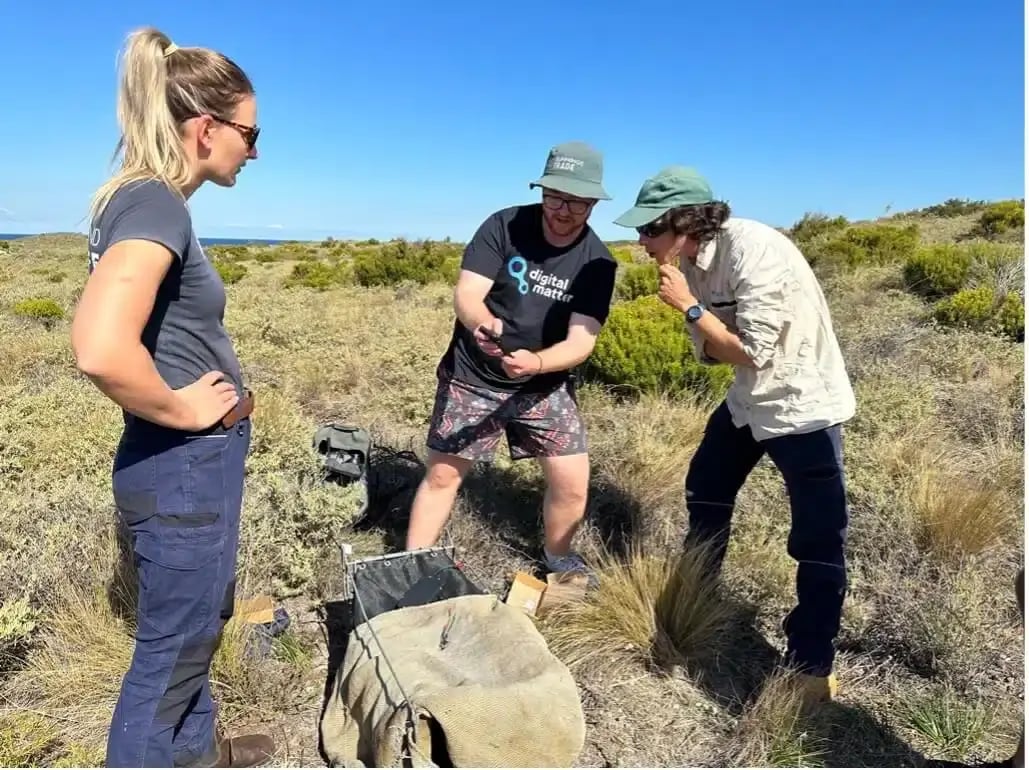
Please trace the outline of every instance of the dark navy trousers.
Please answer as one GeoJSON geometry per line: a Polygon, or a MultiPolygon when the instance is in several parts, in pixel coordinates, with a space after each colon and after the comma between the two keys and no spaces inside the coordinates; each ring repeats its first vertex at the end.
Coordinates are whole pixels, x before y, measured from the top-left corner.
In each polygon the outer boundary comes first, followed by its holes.
{"type": "Polygon", "coordinates": [[[709,418],[704,435],[692,460],[685,481],[686,500],[689,522],[686,544],[703,543],[712,549],[711,571],[718,573],[726,552],[737,494],[761,457],[767,453],[784,478],[791,507],[791,527],[786,550],[796,562],[796,605],[782,623],[787,639],[787,662],[808,673],[825,677],[831,671],[834,659],[834,640],[839,631],[846,581],[845,545],[848,520],[840,425],[808,433],[779,436],[758,442],[747,427],[735,428],[725,401],[709,418]]]}
{"type": "Polygon", "coordinates": [[[115,767],[166,767],[209,763],[216,758],[215,712],[208,671],[224,625],[233,612],[245,459],[250,445],[251,421],[245,418],[229,429],[204,435],[186,434],[139,422],[127,427],[117,451],[113,471],[113,491],[118,514],[130,535],[138,578],[137,627],[133,657],[114,710],[108,738],[106,764],[115,767]]]}

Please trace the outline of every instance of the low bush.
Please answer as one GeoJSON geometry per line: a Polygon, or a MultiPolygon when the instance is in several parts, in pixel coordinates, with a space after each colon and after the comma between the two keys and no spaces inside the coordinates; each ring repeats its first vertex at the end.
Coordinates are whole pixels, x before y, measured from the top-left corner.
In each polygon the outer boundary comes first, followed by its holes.
{"type": "Polygon", "coordinates": [[[618,247],[610,249],[613,258],[618,262],[624,264],[634,264],[635,260],[632,251],[629,247],[618,247]]]}
{"type": "Polygon", "coordinates": [[[880,224],[865,224],[851,226],[828,237],[822,242],[808,249],[807,257],[811,264],[826,263],[854,268],[863,265],[880,265],[906,262],[914,253],[919,243],[919,229],[913,224],[902,227],[880,224]]]}
{"type": "Polygon", "coordinates": [[[411,242],[399,239],[384,245],[374,252],[357,254],[353,261],[353,272],[355,280],[361,286],[391,286],[407,282],[422,284],[437,282],[453,282],[456,278],[461,256],[460,247],[454,244],[429,241],[411,242]]]}
{"type": "Polygon", "coordinates": [[[905,264],[903,272],[905,283],[908,289],[929,299],[939,299],[975,285],[991,285],[1005,290],[1021,287],[1023,283],[1023,250],[1014,245],[985,242],[966,242],[959,244],[936,244],[920,247],[905,264]]]}
{"type": "Polygon", "coordinates": [[[991,204],[983,211],[972,231],[972,235],[989,238],[1020,228],[1024,228],[1025,222],[1024,201],[1012,200],[1007,200],[991,204]]]}
{"type": "Polygon", "coordinates": [[[954,244],[936,244],[919,248],[905,263],[903,273],[905,284],[910,291],[931,298],[938,298],[952,294],[962,289],[967,282],[972,262],[972,254],[970,250],[954,244]]]}
{"type": "Polygon", "coordinates": [[[320,290],[324,290],[332,287],[346,284],[348,280],[348,275],[343,264],[333,265],[322,262],[305,260],[295,264],[285,283],[287,287],[301,286],[320,290]]]}
{"type": "Polygon", "coordinates": [[[682,315],[666,305],[655,296],[643,296],[630,301],[616,304],[599,336],[593,353],[584,368],[584,376],[588,379],[640,392],[663,392],[672,395],[691,395],[701,398],[720,398],[731,384],[734,374],[732,367],[727,365],[708,366],[695,359],[691,339],[685,329],[682,315]]]}
{"type": "Polygon", "coordinates": [[[15,314],[27,318],[42,321],[48,328],[56,321],[64,318],[65,314],[64,308],[54,300],[50,298],[26,298],[14,304],[13,310],[15,314]]]}
{"type": "Polygon", "coordinates": [[[248,246],[241,244],[230,245],[226,244],[218,244],[206,248],[205,251],[209,258],[215,261],[226,263],[250,259],[252,255],[248,246]]]}
{"type": "Polygon", "coordinates": [[[216,261],[214,265],[225,285],[229,285],[239,282],[247,273],[247,269],[245,265],[237,262],[226,262],[216,261]]]}
{"type": "Polygon", "coordinates": [[[616,295],[619,300],[632,300],[639,297],[657,294],[659,287],[659,276],[656,264],[642,264],[628,267],[618,281],[616,287],[616,295]]]}
{"type": "Polygon", "coordinates": [[[991,286],[985,285],[962,290],[936,303],[933,308],[932,314],[936,321],[944,325],[984,332],[1000,333],[1019,341],[1024,341],[1024,302],[1016,292],[999,292],[991,286]]]}
{"type": "Polygon", "coordinates": [[[829,217],[827,214],[808,212],[785,233],[799,245],[809,243],[820,237],[837,232],[846,228],[850,224],[844,216],[829,217]]]}
{"type": "Polygon", "coordinates": [[[978,213],[989,205],[983,200],[976,201],[965,199],[950,198],[940,204],[931,205],[918,210],[914,213],[923,216],[932,216],[948,218],[978,213]]]}

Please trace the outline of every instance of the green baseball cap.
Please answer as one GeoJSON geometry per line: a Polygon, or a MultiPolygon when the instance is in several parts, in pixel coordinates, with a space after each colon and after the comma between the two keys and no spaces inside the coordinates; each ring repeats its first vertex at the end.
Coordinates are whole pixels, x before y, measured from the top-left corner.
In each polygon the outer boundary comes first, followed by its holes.
{"type": "Polygon", "coordinates": [[[615,224],[630,228],[637,228],[655,220],[671,209],[681,206],[713,202],[713,194],[707,180],[692,168],[673,165],[663,169],[643,183],[633,207],[614,220],[615,224]]]}
{"type": "Polygon", "coordinates": [[[611,199],[602,186],[603,165],[602,154],[589,145],[582,142],[575,141],[555,145],[549,152],[542,177],[530,183],[530,187],[545,187],[580,197],[603,200],[611,199]]]}

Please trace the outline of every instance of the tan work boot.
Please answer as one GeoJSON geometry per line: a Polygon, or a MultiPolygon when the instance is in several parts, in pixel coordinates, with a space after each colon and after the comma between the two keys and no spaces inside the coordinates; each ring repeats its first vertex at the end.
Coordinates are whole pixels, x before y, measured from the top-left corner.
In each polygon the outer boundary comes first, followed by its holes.
{"type": "Polygon", "coordinates": [[[275,753],[276,747],[273,739],[269,736],[261,734],[251,734],[231,738],[220,736],[218,745],[219,755],[212,767],[257,767],[267,764],[275,753]]]}
{"type": "Polygon", "coordinates": [[[827,676],[816,676],[809,674],[798,674],[796,680],[801,693],[803,702],[805,707],[811,707],[819,703],[831,701],[837,696],[838,684],[835,673],[831,673],[827,676]]]}

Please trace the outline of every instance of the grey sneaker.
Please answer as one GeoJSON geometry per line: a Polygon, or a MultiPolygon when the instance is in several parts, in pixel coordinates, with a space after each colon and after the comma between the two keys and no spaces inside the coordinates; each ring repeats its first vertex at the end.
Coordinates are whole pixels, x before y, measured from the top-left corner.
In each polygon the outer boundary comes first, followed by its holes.
{"type": "Polygon", "coordinates": [[[567,555],[551,557],[544,551],[544,561],[545,565],[550,572],[557,573],[567,572],[580,573],[587,575],[589,588],[596,587],[597,583],[597,579],[595,574],[588,566],[582,557],[574,551],[570,551],[567,555]]]}

